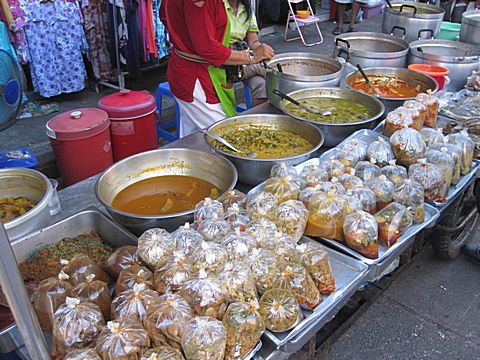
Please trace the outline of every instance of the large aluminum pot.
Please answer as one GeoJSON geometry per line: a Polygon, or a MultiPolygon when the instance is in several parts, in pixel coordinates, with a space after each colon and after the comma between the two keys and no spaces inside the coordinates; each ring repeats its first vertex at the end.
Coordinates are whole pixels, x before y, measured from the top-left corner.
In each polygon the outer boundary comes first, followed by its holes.
{"type": "Polygon", "coordinates": [[[470,76],[473,70],[478,70],[480,66],[480,47],[456,41],[444,40],[421,40],[410,43],[410,52],[408,58],[409,64],[429,64],[442,66],[449,69],[449,73],[450,83],[444,87],[449,91],[457,91],[463,88],[466,82],[467,77],[470,76]]]}
{"type": "MultiPolygon", "coordinates": [[[[438,89],[438,84],[435,79],[429,76],[412,70],[407,69],[380,67],[363,69],[367,76],[372,75],[391,75],[396,76],[400,79],[405,81],[414,86],[420,85],[420,92],[426,92],[428,89],[435,93],[438,89]]],[[[385,106],[385,112],[387,113],[399,107],[407,100],[410,100],[414,98],[385,98],[379,97],[385,106]]],[[[345,79],[345,84],[349,89],[353,89],[351,85],[357,80],[363,78],[359,71],[357,71],[348,75],[345,79]]]]}
{"type": "Polygon", "coordinates": [[[137,154],[117,162],[104,172],[97,180],[95,187],[95,193],[98,200],[107,210],[115,221],[131,231],[138,236],[148,229],[158,227],[173,231],[186,222],[193,221],[193,209],[188,211],[160,216],[145,216],[119,211],[111,206],[116,195],[126,187],[141,180],[154,177],[168,175],[181,175],[197,177],[208,181],[219,188],[222,192],[233,188],[237,181],[237,171],[231,162],[226,159],[211,153],[181,148],[173,149],[158,149],[137,154]]]}
{"type": "Polygon", "coordinates": [[[371,96],[352,90],[336,88],[315,88],[311,89],[298,90],[287,95],[297,100],[315,97],[316,98],[320,97],[325,98],[332,98],[349,100],[364,104],[374,111],[374,116],[357,122],[351,123],[335,124],[323,122],[319,122],[308,120],[292,114],[284,109],[290,103],[283,99],[281,105],[283,112],[295,118],[312,124],[321,130],[325,137],[325,145],[331,147],[335,146],[359,129],[372,128],[375,124],[383,115],[385,108],[381,101],[371,96]]]}
{"type": "Polygon", "coordinates": [[[49,207],[49,203],[53,195],[53,188],[49,179],[44,175],[36,170],[20,168],[9,168],[5,169],[0,169],[0,198],[13,197],[24,197],[38,202],[36,206],[26,213],[4,224],[6,230],[10,240],[14,240],[31,233],[34,231],[49,225],[51,219],[49,207]]]}
{"type": "Polygon", "coordinates": [[[274,56],[268,64],[267,71],[267,90],[268,98],[273,106],[280,110],[281,98],[274,94],[274,89],[284,93],[288,93],[296,90],[315,87],[335,87],[339,86],[342,74],[343,66],[339,61],[331,57],[310,53],[285,53],[274,56]],[[280,65],[283,72],[279,72],[278,65],[280,65]]]}
{"type": "Polygon", "coordinates": [[[462,14],[462,18],[459,39],[462,42],[470,43],[471,44],[480,46],[480,10],[472,10],[474,11],[469,11],[462,14]]]}
{"type": "Polygon", "coordinates": [[[291,165],[296,165],[305,161],[315,154],[322,145],[324,141],[324,137],[321,131],[314,126],[306,122],[302,122],[285,115],[269,114],[250,114],[248,115],[242,115],[221,120],[211,125],[208,130],[216,133],[221,136],[233,128],[247,128],[253,126],[257,127],[259,126],[277,129],[285,130],[301,136],[310,142],[314,146],[311,150],[303,154],[287,157],[270,159],[252,158],[247,158],[224,152],[215,147],[212,139],[206,135],[205,139],[213,151],[226,157],[234,163],[238,171],[239,180],[244,183],[251,185],[257,185],[270,177],[270,172],[273,165],[277,162],[284,162],[291,165]]]}
{"type": "Polygon", "coordinates": [[[432,38],[436,36],[440,30],[444,15],[445,10],[439,7],[416,2],[393,2],[391,7],[386,7],[384,14],[382,28],[382,33],[393,34],[399,34],[405,37],[405,40],[409,42],[425,38],[432,38]]]}
{"type": "Polygon", "coordinates": [[[334,57],[340,56],[355,66],[359,64],[364,68],[381,66],[405,68],[407,65],[407,56],[409,49],[409,43],[402,39],[391,35],[372,32],[343,33],[335,38],[334,57]]]}

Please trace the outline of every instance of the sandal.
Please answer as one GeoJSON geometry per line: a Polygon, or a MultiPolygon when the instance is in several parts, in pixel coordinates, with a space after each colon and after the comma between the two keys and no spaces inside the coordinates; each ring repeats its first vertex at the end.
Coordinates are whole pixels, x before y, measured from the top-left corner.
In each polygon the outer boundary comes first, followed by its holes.
{"type": "Polygon", "coordinates": [[[343,33],[343,31],[342,27],[338,26],[333,30],[333,35],[339,35],[343,33]]]}
{"type": "Polygon", "coordinates": [[[352,33],[350,32],[355,32],[357,31],[353,28],[355,27],[349,27],[347,32],[352,33]]]}

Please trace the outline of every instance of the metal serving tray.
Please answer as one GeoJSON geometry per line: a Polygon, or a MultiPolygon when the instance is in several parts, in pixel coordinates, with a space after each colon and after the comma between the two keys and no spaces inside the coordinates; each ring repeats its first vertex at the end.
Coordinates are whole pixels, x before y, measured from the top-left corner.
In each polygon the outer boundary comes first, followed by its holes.
{"type": "MultiPolygon", "coordinates": [[[[304,311],[305,319],[294,328],[289,331],[278,333],[274,333],[267,330],[264,335],[267,339],[271,341],[276,348],[287,353],[292,353],[300,350],[307,341],[321,328],[334,317],[360,286],[369,277],[370,269],[366,264],[359,260],[348,256],[328,247],[323,247],[328,252],[333,275],[335,280],[336,289],[331,295],[323,297],[323,302],[316,307],[314,311],[304,311]]],[[[307,237],[303,237],[301,242],[308,242],[313,240],[307,237]]]]}

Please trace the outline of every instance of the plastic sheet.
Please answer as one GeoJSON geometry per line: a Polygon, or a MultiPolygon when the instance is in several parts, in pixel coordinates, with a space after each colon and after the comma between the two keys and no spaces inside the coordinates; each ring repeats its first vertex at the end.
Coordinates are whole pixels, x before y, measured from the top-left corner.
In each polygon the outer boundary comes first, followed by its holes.
{"type": "Polygon", "coordinates": [[[259,311],[264,321],[266,328],[273,332],[283,332],[293,328],[303,319],[303,314],[296,298],[291,291],[282,289],[271,289],[264,293],[260,300],[259,311]]]}
{"type": "Polygon", "coordinates": [[[308,212],[302,202],[297,200],[289,200],[279,205],[276,212],[276,223],[278,230],[279,230],[291,236],[294,241],[298,242],[303,235],[307,222],[308,216],[308,212]]]}
{"type": "Polygon", "coordinates": [[[227,332],[222,322],[210,317],[199,316],[191,320],[183,337],[182,338],[182,346],[187,360],[197,360],[201,359],[216,360],[224,360],[227,332]]]}
{"type": "Polygon", "coordinates": [[[160,294],[170,293],[178,291],[185,281],[192,277],[196,274],[196,269],[190,259],[181,251],[175,251],[172,255],[165,258],[165,259],[155,272],[154,277],[154,289],[160,294]]]}
{"type": "Polygon", "coordinates": [[[347,190],[352,189],[363,186],[364,184],[363,180],[359,178],[359,177],[355,175],[355,170],[353,169],[348,173],[346,173],[342,175],[338,178],[339,183],[343,185],[343,187],[347,190]]]}
{"type": "Polygon", "coordinates": [[[164,257],[172,254],[175,248],[175,242],[173,236],[166,230],[158,228],[154,228],[144,232],[138,239],[138,254],[147,265],[154,269],[162,262],[164,257]]]}
{"type": "Polygon", "coordinates": [[[421,135],[418,131],[409,128],[405,128],[398,131],[393,134],[390,139],[390,142],[398,164],[402,165],[407,167],[416,162],[425,155],[426,149],[426,145],[421,135]]]}
{"type": "Polygon", "coordinates": [[[354,250],[366,257],[372,259],[378,258],[378,229],[376,220],[374,216],[364,211],[359,211],[348,215],[345,219],[344,227],[344,232],[347,245],[354,250]]]}

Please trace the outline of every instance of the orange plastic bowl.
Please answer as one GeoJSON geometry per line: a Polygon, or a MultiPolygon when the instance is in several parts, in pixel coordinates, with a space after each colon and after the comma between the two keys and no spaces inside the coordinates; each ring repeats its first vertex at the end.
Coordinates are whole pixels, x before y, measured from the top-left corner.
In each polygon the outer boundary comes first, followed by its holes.
{"type": "Polygon", "coordinates": [[[447,77],[450,71],[446,68],[441,66],[428,64],[408,64],[408,69],[422,73],[428,75],[432,77],[437,81],[439,86],[438,90],[443,89],[447,77]]]}
{"type": "Polygon", "coordinates": [[[310,15],[310,11],[308,10],[297,10],[296,14],[297,16],[298,17],[304,19],[308,18],[310,15]]]}

